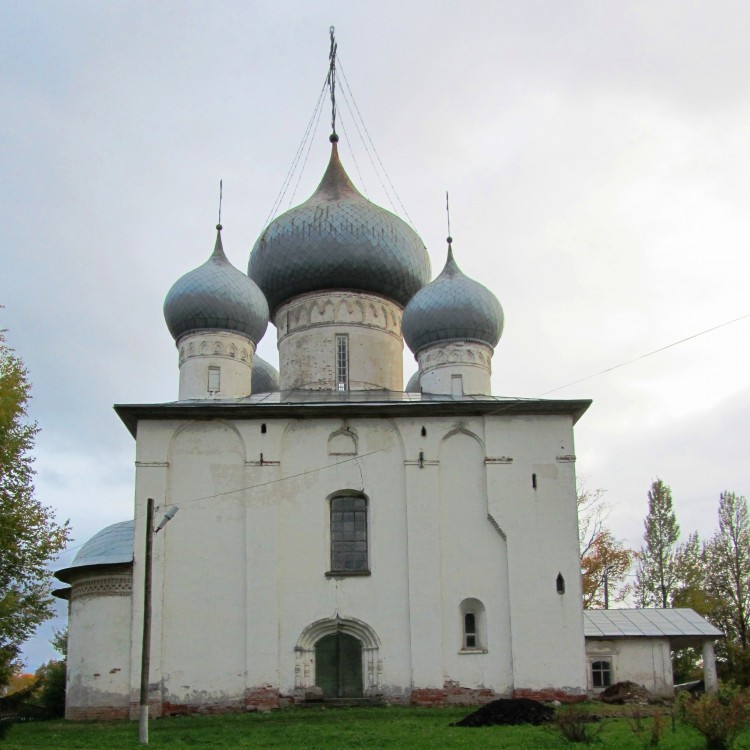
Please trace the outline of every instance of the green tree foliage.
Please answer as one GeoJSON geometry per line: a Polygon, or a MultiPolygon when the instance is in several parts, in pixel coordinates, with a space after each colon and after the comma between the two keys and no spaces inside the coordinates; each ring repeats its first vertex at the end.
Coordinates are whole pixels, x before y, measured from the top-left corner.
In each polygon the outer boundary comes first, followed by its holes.
{"type": "Polygon", "coordinates": [[[36,424],[26,419],[30,387],[26,370],[22,362],[5,343],[4,332],[0,331],[0,685],[6,684],[12,674],[21,644],[31,636],[37,626],[53,614],[51,607],[49,561],[63,549],[69,537],[69,524],[58,524],[51,509],[41,504],[34,496],[32,457],[31,452],[38,429],[36,424]]]}
{"type": "MultiPolygon", "coordinates": [[[[713,602],[705,587],[705,555],[698,533],[695,532],[689,535],[685,543],[678,545],[675,555],[675,562],[677,574],[677,581],[672,593],[671,605],[676,608],[691,608],[703,616],[710,618],[713,602]]],[[[687,646],[672,653],[674,684],[702,679],[703,673],[700,664],[702,657],[702,648],[687,646]]]]}
{"type": "Polygon", "coordinates": [[[718,530],[705,546],[705,586],[710,605],[708,617],[726,633],[726,651],[725,656],[729,673],[741,684],[750,686],[750,518],[745,497],[729,491],[721,492],[718,513],[718,530]]]}
{"type": "Polygon", "coordinates": [[[66,665],[65,660],[50,660],[37,669],[36,676],[40,681],[41,686],[35,702],[43,708],[51,718],[63,717],[65,713],[66,665]]]}
{"type": "Polygon", "coordinates": [[[645,545],[637,554],[638,567],[635,586],[635,592],[638,605],[644,607],[668,607],[678,582],[678,576],[676,556],[680,529],[675,516],[670,488],[658,477],[652,484],[648,494],[649,510],[644,522],[644,537],[645,545]]]}

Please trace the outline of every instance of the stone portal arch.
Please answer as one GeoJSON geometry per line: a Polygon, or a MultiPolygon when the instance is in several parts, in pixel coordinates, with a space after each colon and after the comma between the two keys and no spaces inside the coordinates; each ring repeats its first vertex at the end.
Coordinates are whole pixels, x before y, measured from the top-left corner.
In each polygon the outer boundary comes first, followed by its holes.
{"type": "Polygon", "coordinates": [[[344,618],[337,616],[322,619],[310,624],[302,631],[295,647],[295,692],[303,695],[306,689],[315,686],[315,667],[316,645],[321,639],[338,633],[355,638],[361,643],[362,657],[363,695],[376,695],[379,691],[380,679],[382,671],[382,663],[380,655],[380,640],[374,630],[367,624],[354,618],[344,618]]]}

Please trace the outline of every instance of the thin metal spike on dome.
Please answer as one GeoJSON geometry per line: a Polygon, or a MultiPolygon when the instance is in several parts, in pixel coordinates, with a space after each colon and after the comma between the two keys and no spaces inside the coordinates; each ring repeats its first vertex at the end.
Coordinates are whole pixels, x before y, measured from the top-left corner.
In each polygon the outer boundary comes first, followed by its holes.
{"type": "Polygon", "coordinates": [[[214,250],[210,259],[217,260],[229,261],[228,260],[224,251],[221,236],[221,232],[223,228],[221,221],[221,215],[223,195],[223,180],[220,180],[220,188],[219,205],[218,218],[219,220],[216,226],[217,234],[214,250]]]}
{"type": "Polygon", "coordinates": [[[331,25],[329,29],[330,39],[329,62],[329,70],[327,80],[330,92],[332,112],[331,119],[331,134],[329,139],[332,143],[336,143],[339,139],[336,130],[336,105],[335,94],[336,72],[336,63],[337,43],[335,39],[335,27],[331,25]]]}
{"type": "Polygon", "coordinates": [[[446,240],[448,244],[448,250],[447,263],[454,261],[452,247],[452,243],[453,239],[451,235],[450,215],[449,198],[449,193],[450,192],[446,191],[446,205],[447,221],[448,235],[446,240]]]}

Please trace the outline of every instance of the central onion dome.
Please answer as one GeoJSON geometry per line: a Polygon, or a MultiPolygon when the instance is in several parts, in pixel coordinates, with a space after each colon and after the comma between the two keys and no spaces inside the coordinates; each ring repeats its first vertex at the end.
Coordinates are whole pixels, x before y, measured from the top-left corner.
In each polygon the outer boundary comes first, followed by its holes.
{"type": "Polygon", "coordinates": [[[451,341],[476,341],[487,344],[494,349],[502,335],[504,320],[502,307],[493,293],[480,283],[466,276],[457,265],[453,257],[450,237],[446,266],[439,276],[415,295],[404,311],[402,326],[404,340],[415,355],[419,350],[431,345],[451,341]]]}
{"type": "Polygon", "coordinates": [[[164,315],[169,330],[175,341],[182,335],[192,330],[213,329],[238,332],[247,336],[257,345],[266,330],[269,316],[267,303],[261,291],[253,281],[231,264],[224,253],[221,237],[221,225],[217,225],[217,236],[214,251],[204,264],[182,276],[170,289],[164,303],[164,315]]]}
{"type": "Polygon", "coordinates": [[[371,202],[359,193],[344,170],[337,152],[337,143],[333,141],[330,162],[319,186],[308,200],[278,217],[262,232],[251,254],[247,273],[264,292],[272,314],[286,301],[300,294],[331,289],[357,290],[381,295],[403,306],[428,282],[431,274],[429,258],[423,243],[414,230],[400,218],[371,202]]]}

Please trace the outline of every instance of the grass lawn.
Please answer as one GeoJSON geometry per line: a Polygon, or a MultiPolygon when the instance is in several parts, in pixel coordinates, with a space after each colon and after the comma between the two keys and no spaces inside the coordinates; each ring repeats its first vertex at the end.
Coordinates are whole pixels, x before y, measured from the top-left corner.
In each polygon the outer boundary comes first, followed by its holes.
{"type": "MultiPolygon", "coordinates": [[[[541,726],[461,728],[448,726],[472,711],[465,708],[423,709],[400,707],[325,709],[319,708],[284,710],[266,714],[199,716],[153,720],[150,725],[150,746],[157,748],[279,748],[286,750],[341,750],[353,748],[422,748],[432,750],[440,748],[510,748],[524,750],[548,750],[586,746],[569,744],[552,727],[541,726]]],[[[16,725],[1,744],[2,750],[26,750],[37,748],[60,750],[91,748],[98,750],[118,750],[138,747],[138,722],[81,722],[51,721],[16,725]]],[[[609,718],[598,722],[599,740],[592,746],[598,749],[643,750],[645,743],[635,735],[627,718],[609,718]]],[[[662,740],[659,746],[665,750],[703,750],[703,739],[691,729],[678,724],[673,733],[669,716],[665,714],[662,740]]],[[[736,743],[737,750],[750,750],[750,732],[746,731],[736,743]]],[[[642,719],[646,731],[652,719],[642,719]]]]}

